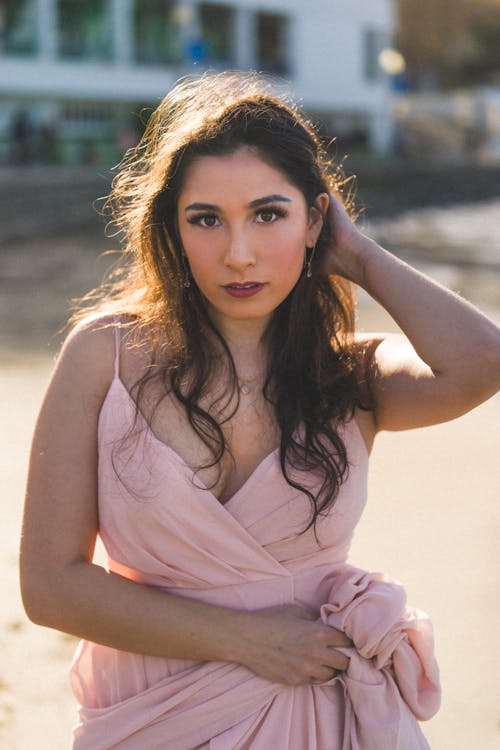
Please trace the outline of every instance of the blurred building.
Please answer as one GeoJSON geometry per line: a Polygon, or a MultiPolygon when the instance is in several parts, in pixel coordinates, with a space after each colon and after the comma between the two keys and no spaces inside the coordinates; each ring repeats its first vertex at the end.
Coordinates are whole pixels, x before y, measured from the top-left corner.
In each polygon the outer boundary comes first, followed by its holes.
{"type": "Polygon", "coordinates": [[[135,141],[140,127],[137,111],[153,108],[180,76],[207,69],[254,69],[271,73],[291,82],[291,91],[314,117],[322,122],[328,134],[339,136],[345,147],[364,143],[381,152],[387,148],[391,138],[390,86],[379,64],[379,52],[390,45],[393,31],[393,0],[219,0],[209,3],[191,0],[0,0],[0,162],[111,163],[135,141]]]}
{"type": "Polygon", "coordinates": [[[405,60],[404,78],[407,84],[404,96],[396,97],[394,109],[397,126],[397,145],[405,155],[433,160],[489,164],[500,163],[500,0],[418,0],[396,0],[396,43],[405,60]]]}
{"type": "Polygon", "coordinates": [[[398,47],[403,54],[407,65],[406,71],[412,90],[425,91],[448,89],[466,86],[500,85],[500,0],[402,0],[396,0],[396,39],[398,47]]]}

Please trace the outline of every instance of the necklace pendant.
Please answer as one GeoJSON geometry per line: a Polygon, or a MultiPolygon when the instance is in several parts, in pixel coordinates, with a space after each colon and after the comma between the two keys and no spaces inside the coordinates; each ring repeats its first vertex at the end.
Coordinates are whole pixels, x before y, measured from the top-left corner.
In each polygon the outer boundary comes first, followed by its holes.
{"type": "Polygon", "coordinates": [[[243,395],[247,395],[250,393],[250,389],[249,385],[245,384],[242,384],[240,387],[240,393],[243,395]]]}

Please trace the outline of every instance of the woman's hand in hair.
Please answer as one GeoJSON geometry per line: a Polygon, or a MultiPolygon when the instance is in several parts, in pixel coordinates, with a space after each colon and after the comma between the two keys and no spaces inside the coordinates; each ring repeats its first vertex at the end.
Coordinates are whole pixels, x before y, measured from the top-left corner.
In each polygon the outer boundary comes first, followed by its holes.
{"type": "Polygon", "coordinates": [[[328,275],[335,274],[346,278],[355,283],[363,285],[363,260],[364,254],[371,240],[359,230],[349,216],[340,198],[330,192],[330,199],[328,213],[331,229],[331,237],[330,244],[326,251],[323,263],[323,270],[328,275]]]}

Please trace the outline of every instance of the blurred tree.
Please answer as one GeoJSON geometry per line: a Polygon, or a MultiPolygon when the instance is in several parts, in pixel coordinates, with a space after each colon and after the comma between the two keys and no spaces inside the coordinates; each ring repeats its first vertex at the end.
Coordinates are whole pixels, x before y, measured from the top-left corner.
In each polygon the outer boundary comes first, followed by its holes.
{"type": "Polygon", "coordinates": [[[420,89],[486,83],[500,78],[500,0],[403,0],[397,0],[398,22],[396,43],[406,59],[408,77],[413,88],[420,89]]]}

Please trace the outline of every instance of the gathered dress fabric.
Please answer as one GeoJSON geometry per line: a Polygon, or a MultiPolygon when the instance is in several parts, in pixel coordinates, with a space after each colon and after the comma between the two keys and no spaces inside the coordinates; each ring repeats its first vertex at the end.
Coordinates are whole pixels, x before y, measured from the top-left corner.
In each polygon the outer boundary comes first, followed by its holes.
{"type": "MultiPolygon", "coordinates": [[[[241,610],[250,610],[295,603],[316,611],[321,622],[344,631],[354,646],[341,649],[349,658],[348,670],[323,683],[293,687],[267,681],[237,663],[192,661],[128,653],[85,640],[79,643],[71,669],[71,683],[80,707],[73,734],[73,750],[271,750],[419,750],[429,747],[418,723],[437,712],[440,700],[439,672],[433,654],[432,626],[424,612],[408,607],[402,585],[383,575],[366,572],[346,563],[352,536],[366,501],[368,454],[355,419],[340,427],[349,460],[349,472],[332,509],[317,523],[317,539],[312,528],[303,534],[312,509],[306,496],[289,485],[281,472],[278,450],[269,454],[228,502],[222,505],[178,455],[151,432],[120,378],[117,351],[114,378],[100,412],[98,482],[99,532],[107,552],[109,570],[127,578],[181,596],[241,610]]],[[[314,489],[318,480],[304,472],[291,472],[302,484],[314,489]]]]}

